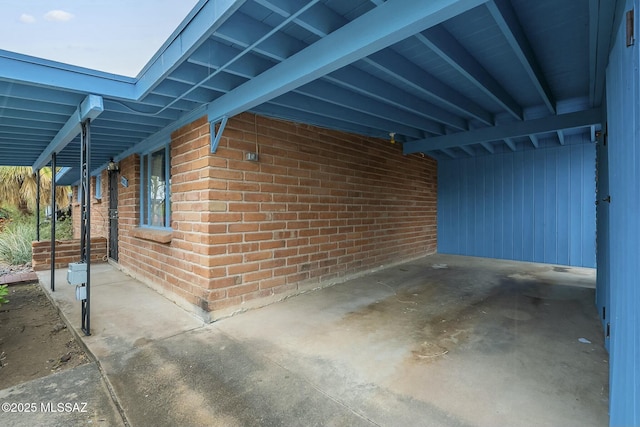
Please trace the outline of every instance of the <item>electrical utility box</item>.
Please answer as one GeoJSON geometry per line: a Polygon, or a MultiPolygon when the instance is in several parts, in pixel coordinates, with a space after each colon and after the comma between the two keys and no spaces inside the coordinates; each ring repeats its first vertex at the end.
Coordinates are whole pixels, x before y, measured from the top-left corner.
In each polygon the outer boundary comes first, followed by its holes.
{"type": "Polygon", "coordinates": [[[86,300],[87,298],[87,291],[86,293],[87,287],[85,286],[76,286],[76,293],[75,291],[76,296],[76,300],[81,301],[86,300]]]}
{"type": "Polygon", "coordinates": [[[68,267],[67,276],[67,280],[68,284],[73,285],[79,285],[83,284],[87,282],[87,263],[69,263],[68,267]]]}

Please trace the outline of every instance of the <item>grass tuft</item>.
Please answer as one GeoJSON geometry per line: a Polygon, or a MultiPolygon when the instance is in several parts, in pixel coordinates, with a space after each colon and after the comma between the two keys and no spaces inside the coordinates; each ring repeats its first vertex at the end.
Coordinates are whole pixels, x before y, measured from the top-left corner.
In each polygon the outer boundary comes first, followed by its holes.
{"type": "MultiPolygon", "coordinates": [[[[18,265],[30,263],[32,259],[32,243],[36,238],[36,226],[32,217],[26,218],[24,217],[8,222],[0,233],[0,260],[12,265],[18,265]]],[[[72,238],[73,232],[71,219],[56,222],[56,240],[67,240],[72,238]]],[[[46,240],[50,239],[50,233],[51,227],[50,223],[45,223],[41,225],[40,232],[41,239],[46,240]]]]}
{"type": "Polygon", "coordinates": [[[32,254],[32,241],[35,240],[35,224],[31,225],[27,223],[11,223],[5,228],[0,236],[0,260],[13,265],[25,264],[31,262],[32,254]]]}

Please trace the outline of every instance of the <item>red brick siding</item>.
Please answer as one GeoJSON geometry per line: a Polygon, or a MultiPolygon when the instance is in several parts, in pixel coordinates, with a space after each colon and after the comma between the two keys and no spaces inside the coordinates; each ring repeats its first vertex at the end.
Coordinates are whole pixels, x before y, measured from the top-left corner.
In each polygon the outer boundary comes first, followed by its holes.
{"type": "Polygon", "coordinates": [[[211,282],[211,289],[225,289],[225,298],[209,300],[212,310],[240,307],[244,303],[276,294],[287,294],[389,264],[436,252],[436,163],[434,159],[402,155],[400,147],[384,141],[245,114],[230,121],[225,130],[213,164],[201,172],[211,176],[217,184],[206,197],[226,203],[226,212],[206,214],[205,218],[219,227],[211,232],[207,242],[215,247],[226,247],[226,253],[220,253],[213,262],[224,269],[211,282]],[[260,162],[244,161],[245,153],[255,151],[257,129],[260,162]]]}
{"type": "MultiPolygon", "coordinates": [[[[91,181],[91,236],[108,238],[109,234],[108,227],[108,213],[109,201],[108,174],[105,169],[102,174],[102,195],[101,199],[95,199],[96,189],[96,178],[92,176],[91,181]]],[[[78,187],[73,187],[72,204],[72,213],[74,238],[80,238],[80,204],[78,201],[78,187]]]]}
{"type": "Polygon", "coordinates": [[[124,270],[146,281],[188,307],[196,306],[204,317],[218,318],[239,309],[261,305],[310,288],[330,284],[355,274],[436,252],[436,161],[427,157],[402,155],[400,146],[384,141],[246,114],[229,119],[216,154],[210,154],[209,124],[203,118],[174,132],[171,145],[172,239],[170,243],[156,243],[134,230],[139,224],[139,156],[133,156],[120,162],[121,174],[129,180],[129,188],[119,187],[120,237],[120,263],[124,270]],[[260,162],[245,161],[245,153],[255,151],[257,130],[260,162]]]}
{"type": "MultiPolygon", "coordinates": [[[[56,259],[55,268],[66,268],[70,262],[80,262],[80,240],[72,240],[56,241],[56,259]]],[[[32,266],[35,271],[48,270],[51,266],[51,241],[46,241],[36,241],[32,242],[32,266]]],[[[91,252],[91,258],[92,262],[105,262],[107,251],[107,243],[105,238],[101,237],[92,237],[91,252]]]]}

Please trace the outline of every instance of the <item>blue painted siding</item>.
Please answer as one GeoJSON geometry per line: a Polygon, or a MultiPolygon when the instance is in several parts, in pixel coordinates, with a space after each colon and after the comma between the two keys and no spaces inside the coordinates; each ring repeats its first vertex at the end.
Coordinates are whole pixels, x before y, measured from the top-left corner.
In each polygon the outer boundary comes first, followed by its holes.
{"type": "Polygon", "coordinates": [[[438,164],[438,252],[445,253],[589,267],[595,267],[595,146],[584,136],[577,135],[566,138],[568,145],[542,149],[499,154],[470,158],[440,160],[438,164]]]}
{"type": "MultiPolygon", "coordinates": [[[[610,200],[608,230],[602,226],[599,237],[605,238],[609,249],[608,281],[598,284],[610,288],[602,293],[609,295],[611,332],[610,339],[610,426],[640,426],[640,227],[640,90],[638,70],[640,66],[639,43],[637,38],[632,46],[626,47],[625,16],[621,16],[622,25],[617,29],[615,42],[610,55],[607,73],[608,166],[610,200]]],[[[624,12],[635,9],[636,35],[640,0],[626,0],[624,12]]]]}

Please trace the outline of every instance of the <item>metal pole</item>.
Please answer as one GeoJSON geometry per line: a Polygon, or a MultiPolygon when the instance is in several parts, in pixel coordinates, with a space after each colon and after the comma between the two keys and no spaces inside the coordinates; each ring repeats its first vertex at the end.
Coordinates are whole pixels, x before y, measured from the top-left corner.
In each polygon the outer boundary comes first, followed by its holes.
{"type": "Polygon", "coordinates": [[[36,182],[37,186],[36,197],[36,241],[40,242],[40,213],[41,191],[40,187],[41,183],[40,168],[36,172],[36,182]]]}
{"type": "Polygon", "coordinates": [[[82,197],[82,211],[85,215],[81,217],[82,222],[81,233],[81,260],[86,263],[87,277],[85,285],[86,289],[86,299],[81,300],[82,308],[82,329],[86,336],[90,335],[90,276],[91,254],[91,236],[90,227],[91,222],[90,209],[91,202],[90,187],[90,120],[88,119],[82,123],[81,140],[81,185],[84,190],[82,197]]]}
{"type": "Polygon", "coordinates": [[[52,179],[51,182],[51,206],[52,210],[51,215],[51,292],[55,291],[55,263],[56,259],[55,246],[56,217],[56,184],[55,180],[56,168],[56,152],[52,153],[51,162],[52,179]]]}

